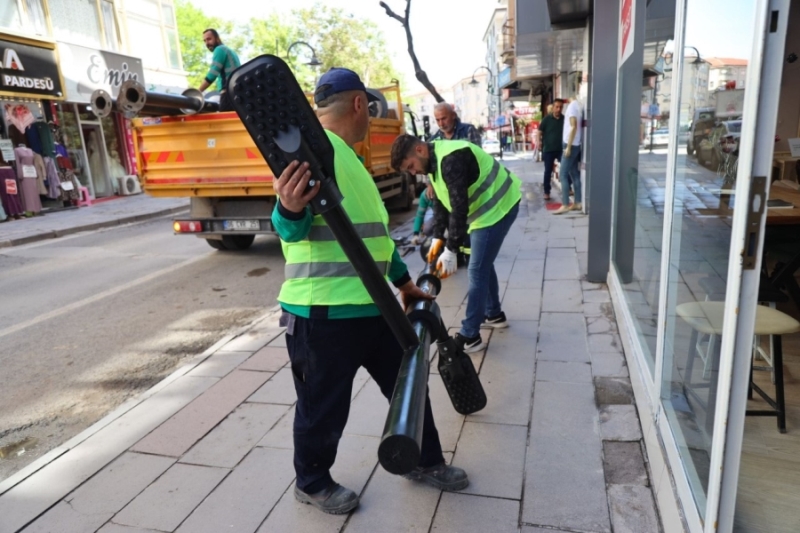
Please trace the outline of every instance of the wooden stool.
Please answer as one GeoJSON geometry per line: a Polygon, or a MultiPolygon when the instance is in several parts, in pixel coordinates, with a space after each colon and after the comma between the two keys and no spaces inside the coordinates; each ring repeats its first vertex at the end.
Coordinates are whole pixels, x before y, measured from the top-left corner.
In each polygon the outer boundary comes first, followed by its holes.
{"type": "MultiPolygon", "coordinates": [[[[748,416],[776,416],[778,428],[781,433],[786,433],[782,348],[781,335],[800,332],[800,322],[782,312],[767,306],[757,305],[754,335],[769,335],[773,344],[773,362],[776,392],[774,400],[752,381],[752,356],[751,358],[750,381],[748,391],[748,398],[752,398],[753,389],[773,408],[768,410],[746,410],[748,416]]],[[[684,303],[677,306],[676,312],[693,330],[690,353],[686,371],[686,380],[688,385],[691,377],[697,334],[721,335],[725,305],[724,302],[704,301],[684,303]]],[[[716,398],[717,379],[713,377],[710,386],[710,398],[716,398]]],[[[717,369],[718,355],[714,356],[713,370],[717,369]]]]}

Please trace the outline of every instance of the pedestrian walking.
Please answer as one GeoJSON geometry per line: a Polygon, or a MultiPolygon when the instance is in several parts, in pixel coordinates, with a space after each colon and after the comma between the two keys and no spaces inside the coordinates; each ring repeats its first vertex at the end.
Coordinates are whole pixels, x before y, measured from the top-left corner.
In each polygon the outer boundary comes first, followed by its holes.
{"type": "Polygon", "coordinates": [[[414,174],[430,174],[437,198],[434,217],[434,237],[427,260],[432,263],[441,251],[436,266],[440,278],[450,276],[457,271],[457,252],[467,234],[471,237],[471,254],[468,268],[469,284],[466,316],[455,341],[467,354],[484,349],[479,329],[482,323],[498,328],[508,326],[499,298],[499,286],[494,264],[504,239],[517,216],[521,195],[519,178],[482,149],[464,141],[437,141],[426,143],[410,135],[400,135],[393,144],[391,164],[394,168],[414,174]],[[446,243],[444,239],[445,229],[448,233],[446,243]]]}
{"type": "MultiPolygon", "coordinates": [[[[271,216],[286,259],[285,279],[278,298],[282,308],[281,322],[286,328],[286,340],[298,399],[294,423],[294,465],[297,477],[294,492],[296,499],[331,514],[346,514],[358,505],[358,494],[334,482],[330,471],[336,457],[338,444],[348,419],[353,381],[358,369],[363,366],[373,378],[386,398],[390,399],[397,379],[403,351],[340,246],[332,237],[323,217],[312,214],[307,204],[319,191],[319,184],[307,191],[310,174],[308,163],[294,162],[287,167],[274,185],[279,199],[271,216]]],[[[357,74],[347,69],[333,68],[320,77],[314,96],[320,120],[334,149],[334,165],[337,183],[344,197],[342,206],[365,242],[373,258],[399,290],[404,303],[429,297],[413,283],[388,231],[388,215],[373,179],[356,155],[353,146],[364,139],[369,127],[368,94],[357,74]]],[[[443,490],[461,490],[470,483],[464,470],[445,464],[429,401],[426,397],[420,465],[407,476],[443,490]]]]}
{"type": "Polygon", "coordinates": [[[543,179],[544,201],[551,201],[551,181],[553,174],[554,161],[561,160],[563,151],[562,148],[562,141],[564,125],[564,117],[562,113],[563,105],[563,100],[558,99],[552,104],[552,112],[543,118],[538,130],[539,144],[542,148],[542,156],[544,164],[544,175],[543,179]]]}

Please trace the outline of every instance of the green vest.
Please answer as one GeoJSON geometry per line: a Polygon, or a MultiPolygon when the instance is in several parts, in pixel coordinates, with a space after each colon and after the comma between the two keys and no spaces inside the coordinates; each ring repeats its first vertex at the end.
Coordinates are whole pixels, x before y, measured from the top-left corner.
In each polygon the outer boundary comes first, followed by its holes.
{"type": "MultiPolygon", "coordinates": [[[[297,242],[281,242],[286,261],[285,278],[278,299],[282,303],[304,306],[328,306],[373,304],[372,299],[321,215],[315,215],[307,238],[297,242]]],[[[344,198],[342,205],[382,273],[388,274],[395,245],[388,232],[389,217],[373,179],[353,150],[339,136],[326,131],[334,149],[334,165],[338,186],[344,198]]]]}
{"type": "Polygon", "coordinates": [[[437,163],[437,172],[431,181],[438,198],[448,210],[452,211],[447,187],[442,176],[441,164],[445,157],[455,151],[465,148],[470,148],[478,163],[480,171],[479,178],[468,188],[469,202],[467,221],[469,225],[468,232],[494,225],[506,215],[521,199],[521,180],[479,147],[467,141],[438,140],[433,142],[437,163]]]}

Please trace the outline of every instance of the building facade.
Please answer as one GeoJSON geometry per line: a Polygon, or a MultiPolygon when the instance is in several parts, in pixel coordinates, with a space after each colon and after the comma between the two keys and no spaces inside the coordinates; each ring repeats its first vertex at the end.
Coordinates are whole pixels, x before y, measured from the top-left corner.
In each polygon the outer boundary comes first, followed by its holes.
{"type": "MultiPolygon", "coordinates": [[[[5,0],[0,8],[0,44],[6,57],[18,56],[18,62],[8,61],[3,66],[3,74],[30,79],[23,85],[0,84],[0,98],[4,105],[3,136],[9,139],[11,126],[17,129],[7,111],[14,110],[22,114],[24,107],[34,122],[45,122],[50,125],[55,141],[65,153],[58,163],[71,167],[79,183],[95,198],[110,196],[118,192],[118,178],[137,173],[128,120],[116,113],[105,119],[96,119],[89,106],[92,91],[103,88],[115,97],[123,81],[133,79],[142,82],[150,89],[185,88],[187,84],[181,61],[173,0],[5,0]]],[[[60,198],[50,198],[54,208],[62,203],[60,198]]],[[[23,130],[18,137],[34,144],[23,130]]]]}
{"type": "Polygon", "coordinates": [[[627,365],[619,374],[621,382],[629,377],[642,427],[642,442],[648,458],[650,496],[657,502],[664,532],[792,532],[800,530],[796,509],[800,501],[800,463],[790,459],[800,447],[798,435],[797,381],[788,377],[796,367],[800,344],[797,325],[800,293],[794,293],[796,268],[780,275],[787,264],[800,265],[799,202],[789,201],[798,184],[772,183],[770,177],[787,178],[800,164],[800,116],[799,91],[800,4],[786,0],[517,0],[508,2],[506,32],[514,42],[501,48],[510,76],[500,77],[505,99],[540,96],[543,104],[556,97],[577,98],[583,105],[583,160],[589,240],[582,267],[588,281],[609,284],[618,329],[608,339],[623,346],[627,365]],[[645,136],[656,127],[663,131],[658,144],[643,145],[645,136]],[[793,251],[780,255],[781,245],[793,251]]]}

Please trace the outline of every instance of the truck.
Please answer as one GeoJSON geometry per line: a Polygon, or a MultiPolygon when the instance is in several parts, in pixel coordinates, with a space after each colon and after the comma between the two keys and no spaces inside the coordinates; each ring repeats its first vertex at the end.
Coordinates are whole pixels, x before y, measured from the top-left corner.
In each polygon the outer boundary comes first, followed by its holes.
{"type": "MultiPolygon", "coordinates": [[[[133,141],[142,187],[145,193],[155,197],[187,197],[191,200],[189,214],[173,220],[173,231],[179,235],[194,235],[204,239],[216,250],[243,250],[251,246],[256,235],[275,233],[270,217],[277,199],[273,186],[273,173],[261,155],[235,112],[217,112],[202,114],[140,117],[133,119],[133,141]]],[[[368,89],[380,99],[370,106],[369,130],[365,139],[355,147],[372,176],[387,207],[410,210],[418,189],[417,177],[393,169],[390,164],[391,145],[398,136],[406,132],[409,121],[401,99],[399,83],[378,89],[368,89]]]]}

